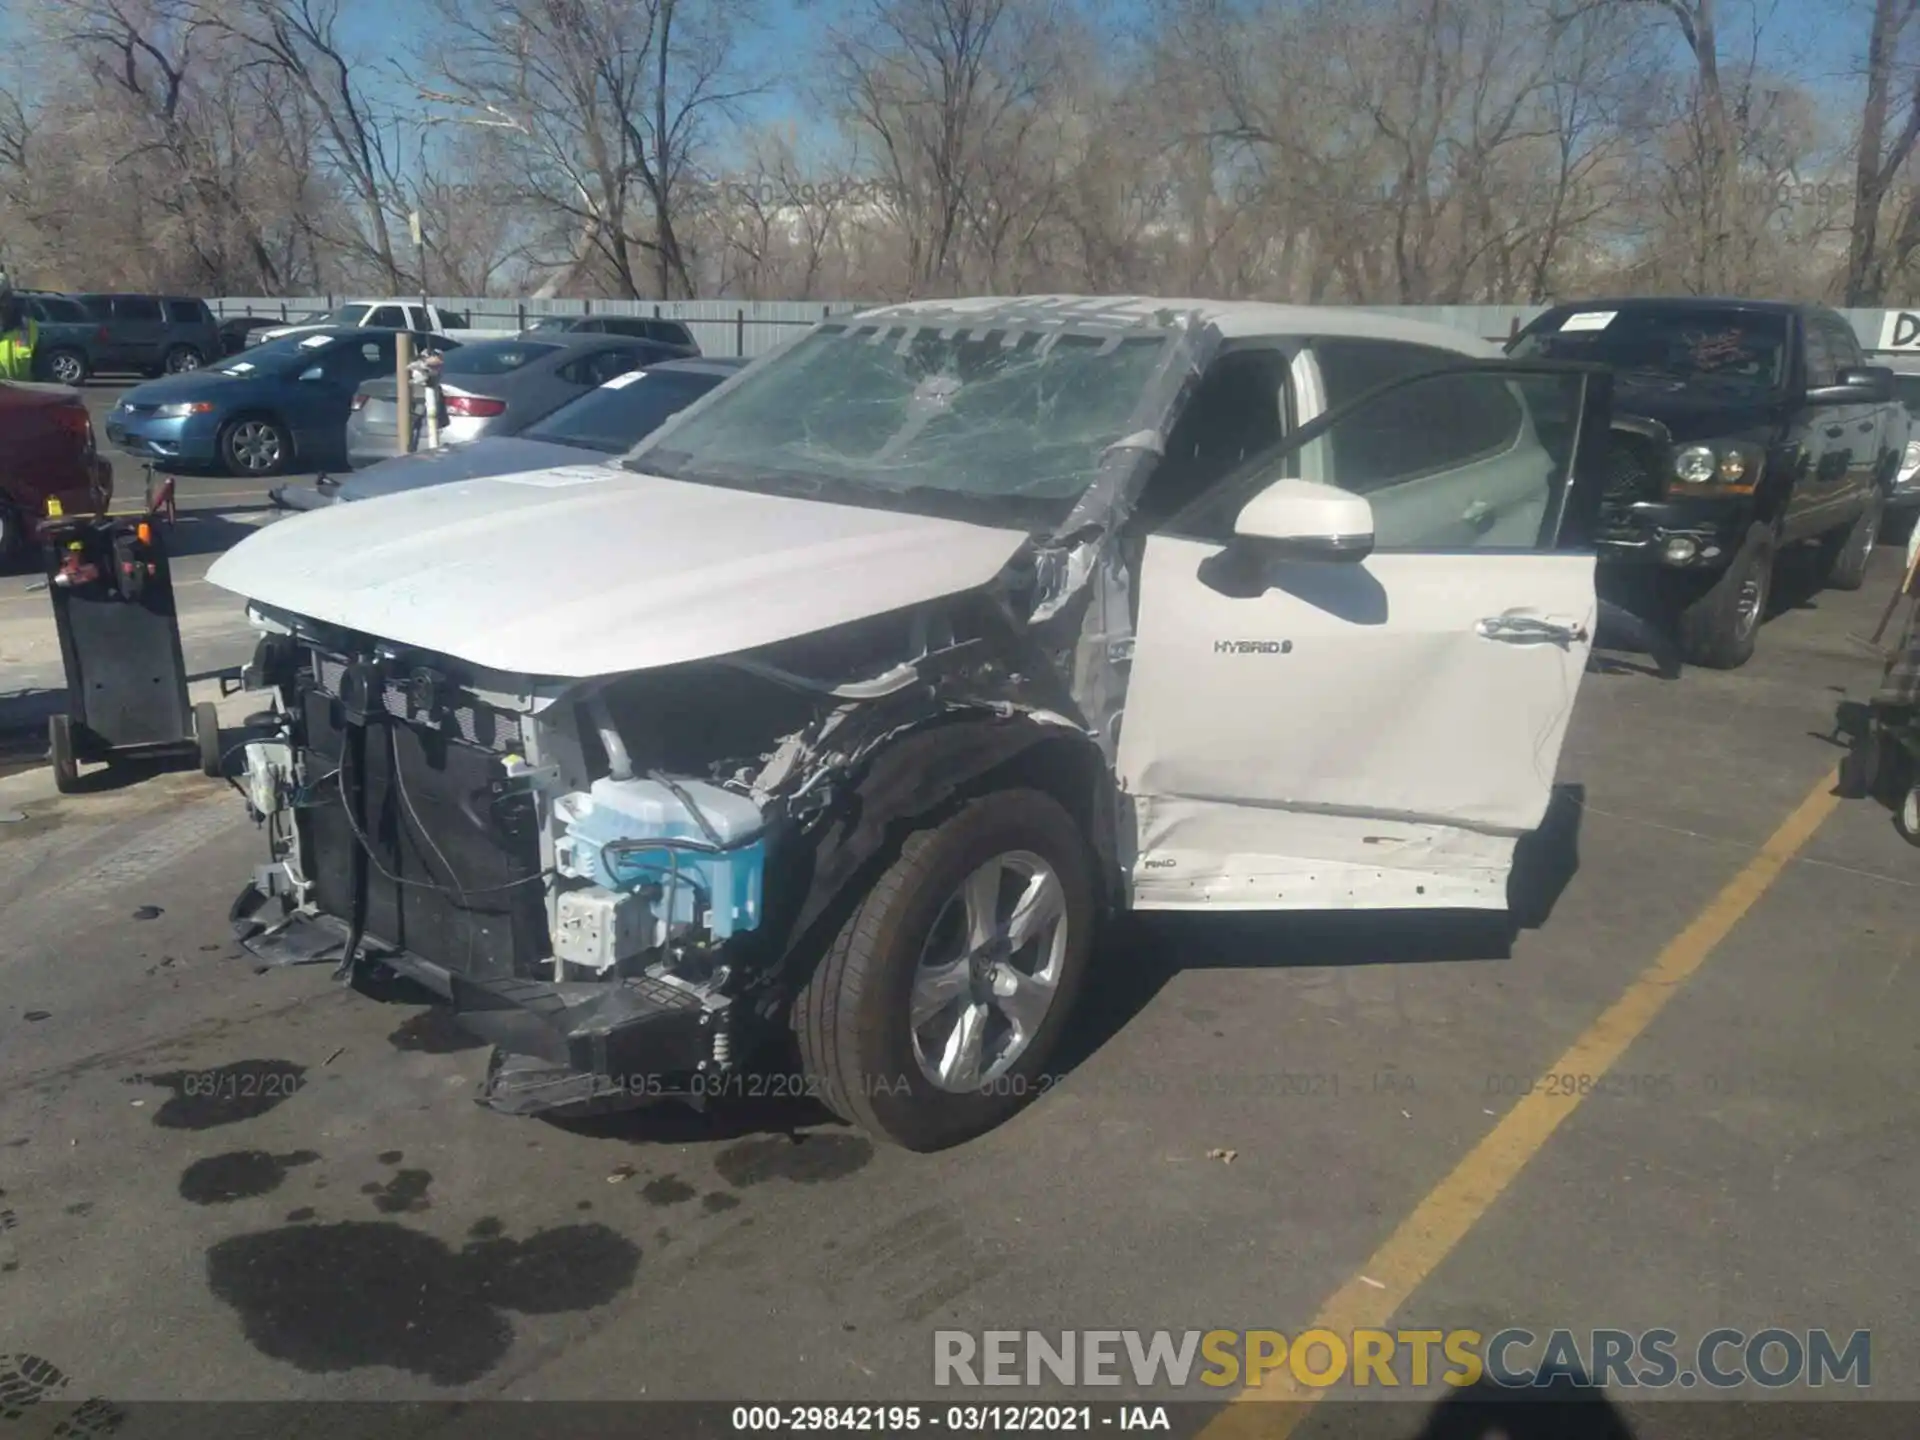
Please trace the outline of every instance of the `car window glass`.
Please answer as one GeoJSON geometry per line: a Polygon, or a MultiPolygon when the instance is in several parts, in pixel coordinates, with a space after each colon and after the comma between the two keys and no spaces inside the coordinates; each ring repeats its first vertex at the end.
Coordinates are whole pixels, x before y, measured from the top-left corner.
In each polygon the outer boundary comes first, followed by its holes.
{"type": "Polygon", "coordinates": [[[396,367],[394,340],[389,335],[339,345],[325,353],[320,362],[323,375],[330,381],[353,384],[393,372],[396,367]]]}
{"type": "Polygon", "coordinates": [[[196,324],[203,320],[202,308],[198,301],[184,300],[171,300],[166,303],[167,316],[170,321],[183,324],[196,324]]]}
{"type": "Polygon", "coordinates": [[[370,328],[392,329],[396,330],[409,328],[403,308],[394,304],[373,307],[363,323],[370,328]]]}
{"type": "Polygon", "coordinates": [[[505,374],[519,369],[545,356],[555,353],[560,347],[550,343],[516,340],[502,340],[471,344],[448,350],[443,365],[443,374],[450,376],[476,376],[505,374]]]}
{"type": "Polygon", "coordinates": [[[1900,373],[1896,372],[1893,383],[1895,396],[1911,415],[1920,418],[1920,374],[1900,373]]]}
{"type": "Polygon", "coordinates": [[[35,302],[40,309],[41,318],[53,323],[73,324],[87,322],[88,316],[86,308],[76,301],[67,297],[47,296],[36,298],[35,302]]]}
{"type": "MultiPolygon", "coordinates": [[[[1343,488],[1362,489],[1372,477],[1387,485],[1418,475],[1452,469],[1513,445],[1522,416],[1516,399],[1505,385],[1480,373],[1436,380],[1406,393],[1405,405],[1411,424],[1405,427],[1344,427],[1328,442],[1330,463],[1344,476],[1343,488]]],[[[1314,352],[1325,386],[1329,411],[1351,402],[1375,387],[1401,376],[1461,365],[1461,357],[1439,349],[1391,342],[1341,340],[1315,343],[1314,352]]]]}
{"type": "Polygon", "coordinates": [[[639,369],[644,362],[641,352],[635,346],[603,351],[587,358],[585,362],[586,378],[584,383],[597,386],[620,375],[639,369]]]}
{"type": "Polygon", "coordinates": [[[122,321],[144,323],[160,321],[163,315],[158,301],[149,297],[121,296],[113,300],[113,312],[116,319],[122,321]]]}
{"type": "Polygon", "coordinates": [[[76,297],[91,319],[102,322],[109,321],[114,317],[111,298],[102,295],[88,294],[76,297]]]}
{"type": "Polygon", "coordinates": [[[1220,541],[1229,537],[1240,508],[1266,485],[1300,472],[1367,497],[1372,509],[1377,551],[1529,550],[1551,545],[1575,446],[1584,380],[1581,375],[1524,375],[1477,365],[1424,374],[1329,413],[1330,424],[1301,447],[1255,458],[1220,487],[1217,499],[1169,522],[1175,533],[1220,541]]]}
{"type": "Polygon", "coordinates": [[[1134,508],[1135,525],[1148,528],[1190,504],[1248,457],[1269,449],[1281,438],[1285,423],[1287,359],[1275,350],[1248,350],[1225,353],[1213,362],[1172,428],[1162,455],[1134,508]]]}
{"type": "Polygon", "coordinates": [[[1809,389],[1836,383],[1837,358],[1832,351],[1827,332],[1817,321],[1811,320],[1804,324],[1805,344],[1806,384],[1809,389]]]}
{"type": "Polygon", "coordinates": [[[687,372],[653,371],[613,378],[613,382],[579,397],[522,432],[522,438],[570,444],[611,454],[623,454],[670,417],[721,383],[726,376],[687,372]]]}

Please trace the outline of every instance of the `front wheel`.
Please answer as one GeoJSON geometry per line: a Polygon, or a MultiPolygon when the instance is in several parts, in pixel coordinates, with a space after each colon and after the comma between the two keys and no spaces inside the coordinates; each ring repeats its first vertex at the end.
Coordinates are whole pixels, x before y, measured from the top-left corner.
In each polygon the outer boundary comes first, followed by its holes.
{"type": "Polygon", "coordinates": [[[1681,608],[1677,622],[1682,653],[1688,663],[1705,668],[1737,669],[1751,658],[1770,595],[1774,557],[1774,544],[1771,530],[1765,523],[1753,523],[1737,555],[1705,591],[1681,608]]]}
{"type": "Polygon", "coordinates": [[[78,351],[70,349],[55,349],[46,358],[47,373],[54,382],[76,388],[84,384],[89,375],[89,367],[85,356],[78,351]]]}
{"type": "Polygon", "coordinates": [[[233,421],[223,431],[220,438],[220,454],[230,474],[243,477],[264,477],[278,474],[284,469],[291,454],[291,440],[284,428],[273,420],[255,416],[233,421]]]}
{"type": "Polygon", "coordinates": [[[67,714],[56,714],[49,719],[49,759],[57,792],[63,794],[73,794],[78,788],[79,775],[77,755],[73,741],[71,719],[67,714]]]}
{"type": "Polygon", "coordinates": [[[164,373],[173,374],[185,373],[201,369],[204,363],[204,358],[198,349],[190,345],[174,346],[166,353],[163,364],[164,373]]]}
{"type": "Polygon", "coordinates": [[[1868,566],[1879,534],[1884,514],[1884,497],[1877,489],[1870,497],[1865,507],[1851,524],[1823,538],[1823,583],[1828,588],[1844,591],[1857,591],[1864,585],[1868,566]]]}
{"type": "Polygon", "coordinates": [[[804,1069],[816,1093],[843,1118],[881,1139],[919,1152],[946,1148],[998,1126],[1047,1087],[1046,1065],[1056,1049],[1090,955],[1097,909],[1091,850],[1060,802],[1037,790],[998,791],[970,801],[943,822],[911,834],[894,862],[856,906],[795,1002],[793,1018],[804,1069]]]}

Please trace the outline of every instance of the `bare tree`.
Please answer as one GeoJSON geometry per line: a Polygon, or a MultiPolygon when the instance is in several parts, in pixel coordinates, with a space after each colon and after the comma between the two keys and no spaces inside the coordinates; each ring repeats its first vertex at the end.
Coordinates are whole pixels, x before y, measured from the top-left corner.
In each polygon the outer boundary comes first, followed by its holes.
{"type": "Polygon", "coordinates": [[[1889,193],[1920,140],[1920,74],[1909,65],[1902,113],[1895,117],[1893,93],[1902,41],[1920,7],[1920,0],[1875,0],[1865,59],[1865,90],[1855,162],[1854,188],[1844,299],[1849,306],[1876,304],[1885,296],[1891,270],[1913,252],[1911,242],[1902,250],[1897,236],[1890,255],[1882,246],[1880,224],[1889,193]]]}
{"type": "Polygon", "coordinates": [[[693,282],[678,226],[678,208],[695,188],[707,125],[756,88],[738,77],[735,30],[742,0],[436,0],[447,34],[437,48],[443,84],[422,92],[446,117],[495,130],[517,142],[521,194],[568,220],[573,236],[568,271],[599,261],[619,294],[638,297],[647,282],[661,296],[692,293],[693,282]]]}

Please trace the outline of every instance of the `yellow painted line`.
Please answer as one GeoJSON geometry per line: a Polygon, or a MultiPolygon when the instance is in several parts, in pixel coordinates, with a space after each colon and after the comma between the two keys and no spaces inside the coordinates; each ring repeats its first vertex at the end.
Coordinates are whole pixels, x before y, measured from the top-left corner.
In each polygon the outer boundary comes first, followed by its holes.
{"type": "MultiPolygon", "coordinates": [[[[1417,1206],[1351,1279],[1324,1302],[1310,1327],[1343,1335],[1360,1328],[1382,1328],[1470,1231],[1585,1098],[1577,1093],[1549,1093],[1545,1077],[1558,1074],[1602,1075],[1612,1067],[1769,888],[1838,805],[1836,773],[1825,778],[1780,825],[1748,863],[1628,987],[1626,991],[1552,1064],[1534,1086],[1417,1206]]],[[[1234,1401],[1293,1401],[1277,1413],[1256,1405],[1232,1403],[1200,1432],[1207,1440],[1285,1440],[1327,1391],[1299,1385],[1286,1369],[1236,1394],[1234,1401]]]]}

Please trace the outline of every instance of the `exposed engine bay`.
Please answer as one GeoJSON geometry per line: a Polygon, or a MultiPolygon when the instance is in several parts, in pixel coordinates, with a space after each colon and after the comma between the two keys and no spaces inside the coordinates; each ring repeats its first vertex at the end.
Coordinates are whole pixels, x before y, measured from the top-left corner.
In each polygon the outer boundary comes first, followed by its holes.
{"type": "Polygon", "coordinates": [[[795,974],[790,960],[880,849],[890,826],[1008,763],[1050,769],[1081,797],[1106,769],[1060,673],[1069,655],[1048,655],[1028,625],[1035,570],[1011,566],[1005,584],[743,654],[583,683],[505,676],[255,607],[255,623],[267,629],[246,681],[273,696],[271,735],[246,745],[248,810],[267,829],[271,857],[233,907],[242,944],[269,964],[333,962],[342,980],[385,966],[450,998],[459,1024],[497,1047],[485,1100],[507,1112],[606,1109],[668,1095],[699,1101],[784,1022],[795,974]]]}

